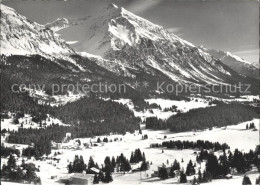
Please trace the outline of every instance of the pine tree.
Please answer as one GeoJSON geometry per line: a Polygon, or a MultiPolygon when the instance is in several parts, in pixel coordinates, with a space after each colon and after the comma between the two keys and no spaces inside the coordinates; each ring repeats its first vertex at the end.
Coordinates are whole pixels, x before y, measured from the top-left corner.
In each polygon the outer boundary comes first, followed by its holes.
{"type": "Polygon", "coordinates": [[[180,170],[180,164],[175,158],[174,162],[173,167],[172,167],[174,171],[176,170],[180,170]]]}
{"type": "Polygon", "coordinates": [[[15,176],[15,181],[19,182],[20,181],[23,179],[25,175],[22,169],[18,166],[15,176]]]}
{"type": "Polygon", "coordinates": [[[191,159],[187,165],[186,171],[186,175],[188,176],[193,175],[195,174],[195,170],[192,162],[191,159]]]}
{"type": "Polygon", "coordinates": [[[145,159],[144,159],[141,164],[140,170],[143,171],[149,170],[148,169],[148,161],[147,163],[145,159]]]}
{"type": "Polygon", "coordinates": [[[252,185],[251,181],[249,177],[245,175],[242,182],[242,185],[252,185]]]}
{"type": "Polygon", "coordinates": [[[191,184],[193,185],[197,185],[198,181],[196,177],[194,175],[194,177],[191,184]]]}
{"type": "Polygon", "coordinates": [[[163,167],[161,167],[158,173],[158,177],[161,179],[167,179],[168,178],[168,174],[166,169],[163,165],[163,167]]]}
{"type": "Polygon", "coordinates": [[[104,161],[105,167],[104,168],[104,172],[113,172],[113,168],[110,160],[110,157],[107,156],[104,161]]]}
{"type": "Polygon", "coordinates": [[[112,158],[111,164],[113,169],[116,167],[116,163],[114,155],[112,158]]]}
{"type": "Polygon", "coordinates": [[[133,152],[131,152],[130,163],[135,163],[134,156],[133,152]]]}
{"type": "Polygon", "coordinates": [[[95,167],[95,163],[92,157],[90,156],[88,164],[88,169],[89,169],[93,167],[95,167]]]}
{"type": "Polygon", "coordinates": [[[96,173],[93,180],[93,184],[98,184],[99,182],[99,178],[96,173]]]}
{"type": "Polygon", "coordinates": [[[130,171],[131,170],[131,166],[128,160],[126,160],[124,164],[124,171],[130,171]]]}
{"type": "Polygon", "coordinates": [[[219,163],[220,167],[220,171],[219,174],[223,174],[224,176],[228,174],[229,172],[229,166],[230,168],[226,154],[225,150],[223,154],[223,155],[219,157],[220,165],[219,163]]]}
{"type": "Polygon", "coordinates": [[[96,170],[97,169],[99,169],[99,166],[97,162],[95,165],[96,170]]]}
{"type": "Polygon", "coordinates": [[[211,182],[212,178],[212,176],[210,172],[206,172],[206,169],[203,173],[203,182],[211,182]]]}
{"type": "Polygon", "coordinates": [[[80,172],[81,172],[86,169],[86,164],[84,162],[83,156],[80,156],[80,159],[78,167],[80,172]]]}
{"type": "Polygon", "coordinates": [[[108,171],[106,172],[105,173],[105,182],[108,183],[113,181],[113,179],[111,174],[112,173],[108,171]]]}
{"type": "Polygon", "coordinates": [[[175,173],[173,167],[173,165],[170,170],[169,176],[173,178],[174,178],[176,174],[175,173]]]}
{"type": "Polygon", "coordinates": [[[185,174],[182,172],[180,174],[180,183],[187,183],[187,179],[185,174]]]}
{"type": "Polygon", "coordinates": [[[10,154],[7,164],[8,167],[12,169],[15,169],[16,167],[16,161],[13,155],[11,154],[10,154]]]}
{"type": "Polygon", "coordinates": [[[34,170],[31,166],[32,165],[28,165],[25,176],[27,181],[32,182],[34,182],[37,178],[36,174],[34,170]]]}
{"type": "Polygon", "coordinates": [[[98,176],[100,181],[105,182],[105,178],[104,175],[102,171],[100,171],[98,176]]]}
{"type": "Polygon", "coordinates": [[[68,169],[68,173],[73,173],[74,172],[73,167],[71,161],[67,167],[68,169]]]}
{"type": "Polygon", "coordinates": [[[218,173],[219,167],[217,157],[212,153],[210,153],[208,157],[208,159],[206,163],[206,172],[208,172],[212,174],[213,178],[215,178],[219,175],[218,173]]]}

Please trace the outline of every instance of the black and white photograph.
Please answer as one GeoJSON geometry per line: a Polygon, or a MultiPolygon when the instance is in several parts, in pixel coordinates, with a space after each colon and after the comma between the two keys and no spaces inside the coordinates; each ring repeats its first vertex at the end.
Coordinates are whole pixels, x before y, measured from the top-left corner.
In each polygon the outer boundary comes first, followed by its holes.
{"type": "Polygon", "coordinates": [[[98,184],[123,185],[260,185],[260,148],[259,49],[260,8],[258,0],[0,0],[0,87],[1,143],[0,184],[5,185],[33,184],[38,185],[89,185],[98,184]]]}

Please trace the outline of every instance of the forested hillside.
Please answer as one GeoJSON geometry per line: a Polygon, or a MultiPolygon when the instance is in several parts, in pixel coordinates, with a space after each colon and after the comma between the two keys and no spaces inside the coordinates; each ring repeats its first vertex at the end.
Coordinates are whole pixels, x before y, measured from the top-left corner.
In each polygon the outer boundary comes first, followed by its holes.
{"type": "Polygon", "coordinates": [[[230,104],[219,104],[215,106],[205,108],[193,109],[185,113],[179,113],[176,115],[171,116],[168,120],[164,121],[154,117],[148,118],[145,121],[147,129],[169,129],[174,132],[181,132],[195,130],[201,130],[214,127],[219,127],[236,124],[240,122],[248,121],[258,117],[257,110],[255,107],[248,106],[235,103],[230,104]]]}
{"type": "Polygon", "coordinates": [[[256,108],[248,106],[236,104],[221,104],[216,106],[191,110],[189,112],[185,113],[178,114],[171,117],[166,121],[167,126],[171,131],[178,132],[194,130],[198,130],[210,128],[214,127],[218,127],[236,124],[240,122],[248,121],[258,117],[256,108]]]}
{"type": "Polygon", "coordinates": [[[67,126],[51,125],[45,128],[37,129],[29,129],[21,128],[16,132],[11,132],[7,142],[15,143],[28,144],[36,142],[45,140],[47,142],[51,140],[61,142],[67,133],[71,133],[72,138],[83,138],[90,137],[98,135],[103,135],[111,133],[117,133],[124,134],[127,132],[133,132],[139,128],[140,119],[134,117],[133,113],[125,106],[116,102],[108,101],[101,100],[94,97],[87,97],[73,103],[69,103],[64,106],[51,108],[50,110],[50,114],[60,119],[65,123],[69,125],[67,126]]]}

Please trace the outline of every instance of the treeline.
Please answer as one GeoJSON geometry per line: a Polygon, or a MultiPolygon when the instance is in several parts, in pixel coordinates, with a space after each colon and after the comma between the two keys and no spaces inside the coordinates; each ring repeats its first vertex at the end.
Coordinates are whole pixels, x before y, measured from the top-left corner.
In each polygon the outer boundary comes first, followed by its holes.
{"type": "Polygon", "coordinates": [[[61,142],[64,138],[66,134],[67,133],[73,130],[71,127],[67,126],[60,126],[57,124],[53,124],[49,126],[48,126],[45,128],[35,128],[37,129],[29,128],[19,128],[18,131],[11,131],[9,132],[10,134],[7,139],[7,143],[27,144],[31,145],[33,143],[42,143],[39,141],[44,140],[47,142],[49,142],[52,140],[57,142],[61,142]]]}
{"type": "Polygon", "coordinates": [[[251,120],[254,118],[258,118],[259,116],[257,112],[256,108],[249,106],[234,103],[232,104],[218,104],[217,106],[209,107],[205,108],[193,109],[185,113],[179,113],[170,117],[168,120],[164,121],[154,117],[146,119],[145,124],[146,122],[146,128],[151,129],[169,129],[174,132],[180,132],[196,130],[203,130],[208,128],[217,127],[221,127],[229,125],[232,125],[251,120]]]}
{"type": "Polygon", "coordinates": [[[230,147],[225,143],[221,144],[218,142],[213,142],[201,140],[197,140],[196,142],[190,141],[182,141],[178,140],[178,141],[171,140],[169,141],[165,141],[161,143],[163,144],[154,143],[149,146],[152,148],[158,148],[165,147],[169,149],[176,149],[180,150],[185,149],[201,149],[217,151],[222,150],[230,149],[230,147]]]}
{"type": "Polygon", "coordinates": [[[160,119],[156,117],[149,117],[147,118],[146,118],[144,122],[146,126],[146,130],[147,129],[162,130],[167,129],[167,125],[166,122],[161,119],[160,119]]]}
{"type": "Polygon", "coordinates": [[[26,164],[24,160],[23,159],[22,164],[21,166],[17,166],[15,157],[12,155],[10,155],[8,161],[7,160],[7,165],[5,164],[3,164],[1,171],[1,178],[2,178],[9,181],[18,182],[22,182],[26,181],[30,183],[41,183],[41,178],[36,175],[36,171],[40,170],[36,168],[34,164],[30,163],[26,164]]]}
{"type": "Polygon", "coordinates": [[[248,121],[258,117],[257,110],[253,107],[237,104],[219,104],[219,105],[211,107],[191,110],[187,113],[183,113],[172,116],[166,121],[167,126],[171,131],[178,132],[194,130],[201,130],[214,127],[220,127],[224,126],[237,124],[241,122],[248,121]]]}

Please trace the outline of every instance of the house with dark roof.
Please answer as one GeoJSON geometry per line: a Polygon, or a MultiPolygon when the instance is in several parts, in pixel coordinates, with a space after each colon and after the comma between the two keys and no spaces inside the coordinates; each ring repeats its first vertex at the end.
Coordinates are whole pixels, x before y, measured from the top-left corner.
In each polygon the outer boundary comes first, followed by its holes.
{"type": "Polygon", "coordinates": [[[73,173],[73,174],[67,176],[61,177],[59,181],[60,181],[60,183],[68,185],[93,185],[94,175],[92,174],[77,173],[73,173]]]}

